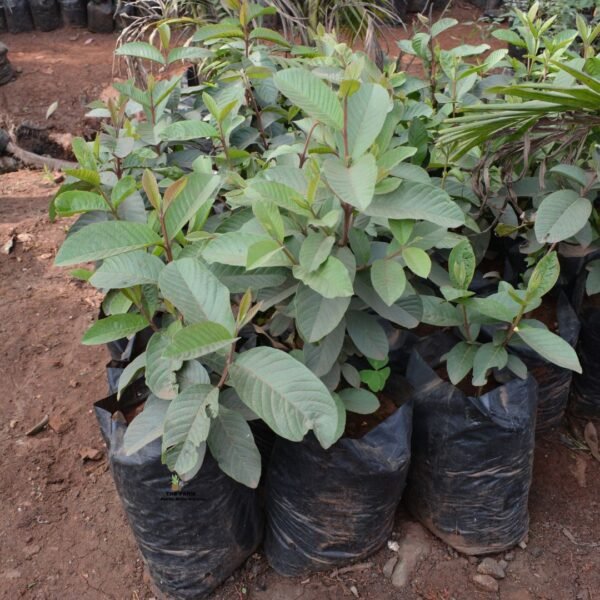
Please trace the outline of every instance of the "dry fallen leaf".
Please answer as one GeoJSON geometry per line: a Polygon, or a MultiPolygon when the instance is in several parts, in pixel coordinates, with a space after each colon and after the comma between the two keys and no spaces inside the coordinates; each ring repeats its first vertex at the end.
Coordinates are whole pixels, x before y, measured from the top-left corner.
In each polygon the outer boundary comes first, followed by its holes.
{"type": "Polygon", "coordinates": [[[15,240],[14,236],[11,236],[7,242],[2,246],[2,253],[7,255],[11,253],[12,252],[14,248],[14,244],[15,240]]]}
{"type": "Polygon", "coordinates": [[[101,459],[104,453],[100,450],[92,448],[83,448],[79,450],[79,454],[83,461],[97,461],[101,459]]]}
{"type": "Polygon", "coordinates": [[[588,422],[585,427],[584,432],[584,438],[586,443],[589,448],[592,455],[596,460],[600,462],[600,454],[598,434],[595,426],[592,422],[588,422]]]}
{"type": "Polygon", "coordinates": [[[56,110],[58,107],[58,101],[54,101],[48,108],[46,114],[46,119],[49,119],[56,110]]]}

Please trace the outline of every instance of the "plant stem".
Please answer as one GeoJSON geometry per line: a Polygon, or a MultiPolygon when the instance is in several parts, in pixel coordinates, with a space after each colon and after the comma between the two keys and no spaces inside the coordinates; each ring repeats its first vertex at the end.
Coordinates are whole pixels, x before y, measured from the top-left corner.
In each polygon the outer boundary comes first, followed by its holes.
{"type": "Polygon", "coordinates": [[[165,246],[164,246],[167,259],[168,262],[172,262],[173,258],[172,251],[165,220],[161,205],[161,209],[159,213],[159,219],[161,227],[162,234],[165,242],[165,246]]]}
{"type": "Polygon", "coordinates": [[[340,245],[343,246],[348,246],[349,233],[352,223],[352,219],[353,211],[352,206],[346,203],[342,202],[344,214],[343,236],[340,245]]]}
{"type": "Polygon", "coordinates": [[[523,304],[520,309],[519,312],[511,324],[506,337],[502,345],[506,348],[510,340],[514,334],[519,324],[522,319],[525,312],[526,304],[523,304]]]}
{"type": "Polygon", "coordinates": [[[461,304],[461,306],[463,317],[463,322],[465,333],[467,340],[467,341],[472,343],[473,341],[471,333],[470,326],[468,319],[468,315],[465,304],[461,304]]]}
{"type": "Polygon", "coordinates": [[[247,100],[252,106],[254,110],[256,118],[256,122],[259,133],[264,146],[265,150],[268,149],[268,142],[267,138],[262,121],[261,112],[259,108],[254,95],[251,90],[249,82],[247,82],[246,95],[247,100]]]}
{"type": "Polygon", "coordinates": [[[99,187],[99,191],[102,197],[109,208],[112,214],[116,220],[120,220],[116,209],[103,190],[99,187]]]}
{"type": "MultiPolygon", "coordinates": [[[[217,388],[221,388],[224,384],[227,378],[231,364],[232,364],[235,351],[235,347],[236,343],[235,342],[231,344],[226,361],[220,380],[217,384],[217,388]]],[[[237,338],[237,329],[235,335],[237,338]]]]}
{"type": "Polygon", "coordinates": [[[312,135],[318,124],[316,121],[312,126],[307,135],[304,147],[301,155],[300,156],[300,165],[299,163],[300,169],[304,164],[307,157],[308,148],[312,135]]]}
{"type": "Polygon", "coordinates": [[[348,131],[348,103],[347,96],[345,96],[343,106],[343,133],[344,155],[344,161],[346,166],[349,166],[349,154],[348,131]]]}

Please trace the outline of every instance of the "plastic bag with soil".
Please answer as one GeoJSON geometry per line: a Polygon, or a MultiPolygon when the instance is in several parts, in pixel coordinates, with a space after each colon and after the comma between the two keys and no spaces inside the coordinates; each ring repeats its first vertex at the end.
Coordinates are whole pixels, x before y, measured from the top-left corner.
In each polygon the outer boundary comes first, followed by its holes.
{"type": "Polygon", "coordinates": [[[6,32],[8,30],[7,27],[6,18],[4,12],[4,7],[3,2],[0,2],[0,33],[6,32]]]}
{"type": "Polygon", "coordinates": [[[3,0],[8,31],[11,33],[15,33],[28,32],[33,30],[33,23],[27,0],[3,0]]]}
{"type": "MultiPolygon", "coordinates": [[[[360,438],[343,437],[328,450],[324,450],[313,435],[309,434],[302,442],[296,443],[278,438],[275,444],[267,477],[267,523],[265,550],[268,561],[277,572],[286,576],[303,576],[361,559],[378,550],[389,538],[393,525],[395,513],[403,491],[410,458],[410,444],[412,413],[412,405],[408,402],[399,407],[388,417],[360,438]]],[[[398,379],[385,389],[389,397],[394,400],[409,396],[405,383],[398,379]]]]}
{"type": "Polygon", "coordinates": [[[433,533],[458,551],[472,555],[496,553],[513,547],[526,537],[529,524],[527,504],[532,475],[537,397],[537,383],[531,374],[525,380],[515,379],[478,397],[468,396],[451,384],[443,381],[416,350],[411,356],[406,377],[415,388],[412,449],[412,458],[405,495],[405,502],[411,513],[433,533]]]}
{"type": "MultiPolygon", "coordinates": [[[[572,371],[550,363],[529,348],[524,347],[517,352],[537,381],[538,387],[538,403],[536,425],[536,432],[544,432],[559,425],[563,417],[567,407],[573,375],[572,371]]],[[[565,294],[561,292],[558,296],[554,313],[552,317],[554,324],[545,323],[552,329],[555,324],[559,330],[555,332],[572,346],[576,346],[580,330],[580,322],[565,294]]],[[[533,317],[537,318],[535,312],[533,317]]]]}
{"type": "Polygon", "coordinates": [[[93,33],[112,33],[114,28],[113,13],[113,7],[112,0],[108,0],[96,2],[96,0],[89,1],[87,8],[87,26],[89,31],[93,33]]]}
{"type": "Polygon", "coordinates": [[[62,16],[63,23],[68,26],[83,27],[87,26],[87,0],[58,0],[62,16]]]}
{"type": "Polygon", "coordinates": [[[35,28],[41,31],[51,31],[61,26],[61,22],[58,5],[57,6],[56,0],[29,0],[29,4],[35,28]]]}
{"type": "Polygon", "coordinates": [[[256,491],[239,484],[223,473],[208,452],[198,474],[183,486],[161,462],[161,440],[155,440],[130,456],[124,454],[123,437],[127,427],[122,411],[126,413],[144,400],[139,387],[134,386],[118,402],[113,395],[95,404],[95,410],[108,451],[109,460],[116,487],[140,550],[157,587],[164,593],[175,599],[187,600],[205,598],[237,569],[258,547],[263,535],[263,518],[256,491]]]}

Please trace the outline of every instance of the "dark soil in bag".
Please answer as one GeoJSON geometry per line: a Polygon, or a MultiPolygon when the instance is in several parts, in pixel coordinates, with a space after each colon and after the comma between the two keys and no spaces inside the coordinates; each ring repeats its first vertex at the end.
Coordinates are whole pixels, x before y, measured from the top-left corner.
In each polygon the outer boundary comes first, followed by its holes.
{"type": "Polygon", "coordinates": [[[113,7],[112,0],[109,0],[101,2],[89,1],[87,8],[87,18],[88,30],[93,33],[112,33],[114,28],[113,15],[113,7]]]}
{"type": "MultiPolygon", "coordinates": [[[[358,440],[344,437],[325,451],[311,433],[299,444],[279,438],[275,442],[267,479],[267,528],[265,544],[265,553],[270,564],[279,573],[286,576],[305,575],[362,559],[379,549],[390,537],[395,513],[403,491],[410,458],[410,442],[412,415],[412,405],[407,402],[358,440]]],[[[392,398],[407,397],[409,392],[394,390],[406,386],[398,382],[388,386],[385,392],[392,398]]],[[[354,427],[354,434],[359,434],[360,427],[354,427]]]]}
{"type": "Polygon", "coordinates": [[[114,395],[96,403],[95,410],[108,451],[108,456],[116,487],[142,555],[158,588],[172,598],[185,600],[205,598],[237,569],[256,549],[261,542],[263,531],[263,518],[256,491],[239,484],[223,473],[208,452],[199,474],[182,487],[165,466],[161,464],[161,441],[156,440],[130,456],[126,456],[123,447],[123,437],[127,426],[119,411],[126,411],[140,402],[139,393],[129,392],[118,403],[114,395]]]}
{"type": "Polygon", "coordinates": [[[451,384],[443,381],[416,350],[411,356],[407,370],[407,378],[415,389],[413,397],[414,409],[411,466],[404,498],[409,511],[438,537],[460,552],[474,555],[500,552],[516,545],[527,536],[529,521],[527,505],[532,474],[537,394],[537,383],[531,374],[526,380],[515,379],[478,397],[468,396],[451,384]]]}
{"type": "Polygon", "coordinates": [[[5,16],[9,33],[15,33],[28,32],[33,30],[33,23],[27,0],[3,0],[4,4],[5,16]]]}
{"type": "Polygon", "coordinates": [[[68,26],[85,27],[87,24],[87,0],[58,0],[60,7],[63,23],[68,26]]]}
{"type": "Polygon", "coordinates": [[[58,4],[57,6],[56,0],[29,0],[29,4],[35,28],[41,31],[51,31],[60,27],[62,23],[60,18],[58,4]]]}

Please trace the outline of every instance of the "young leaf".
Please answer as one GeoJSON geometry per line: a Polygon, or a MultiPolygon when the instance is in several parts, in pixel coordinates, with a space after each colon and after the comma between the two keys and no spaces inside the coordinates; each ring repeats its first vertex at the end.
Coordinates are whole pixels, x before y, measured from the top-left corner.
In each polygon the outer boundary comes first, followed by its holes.
{"type": "Polygon", "coordinates": [[[283,252],[284,248],[281,244],[274,240],[269,238],[257,242],[250,246],[248,250],[246,264],[247,269],[251,270],[262,267],[285,266],[290,266],[291,262],[288,256],[283,252]]]}
{"type": "Polygon", "coordinates": [[[528,295],[536,296],[541,298],[553,288],[559,278],[560,272],[560,265],[557,253],[553,251],[542,258],[535,267],[529,279],[527,287],[528,295]]]}
{"type": "Polygon", "coordinates": [[[562,338],[546,329],[529,325],[526,321],[522,321],[517,330],[519,338],[527,345],[545,359],[552,363],[564,368],[569,369],[578,373],[582,373],[582,368],[576,353],[572,346],[562,338]]]}
{"type": "Polygon", "coordinates": [[[347,388],[340,391],[338,394],[344,404],[347,411],[353,412],[359,414],[370,414],[374,412],[379,408],[380,403],[376,395],[367,390],[351,388],[347,388]]]}
{"type": "Polygon", "coordinates": [[[237,338],[232,338],[230,331],[220,324],[208,321],[204,321],[185,327],[184,327],[174,334],[169,345],[166,348],[163,354],[163,358],[186,360],[197,358],[216,351],[222,348],[230,346],[235,342],[237,338]]]}
{"type": "Polygon", "coordinates": [[[326,236],[321,232],[310,232],[302,244],[299,256],[300,265],[310,272],[316,270],[329,256],[335,242],[335,238],[331,236],[326,236]]]}
{"type": "Polygon", "coordinates": [[[372,392],[376,393],[383,390],[391,372],[390,366],[382,369],[376,370],[365,369],[360,371],[360,380],[367,385],[372,392]]]}
{"type": "Polygon", "coordinates": [[[285,234],[284,223],[278,208],[277,205],[270,201],[264,200],[253,202],[252,208],[255,216],[266,232],[279,242],[283,242],[285,234]]]}
{"type": "Polygon", "coordinates": [[[141,315],[133,313],[127,313],[110,316],[95,322],[85,333],[82,339],[82,343],[86,345],[104,344],[113,341],[130,336],[149,326],[147,319],[141,315]]]}
{"type": "Polygon", "coordinates": [[[534,229],[538,243],[556,243],[567,239],[578,233],[587,223],[592,211],[592,203],[586,198],[580,197],[578,193],[572,190],[564,189],[549,194],[541,203],[537,212],[534,229]]]}
{"type": "Polygon", "coordinates": [[[275,84],[281,93],[308,115],[326,125],[338,130],[343,129],[343,112],[340,102],[331,88],[315,75],[305,68],[287,68],[276,73],[273,78],[275,84]]]}
{"type": "Polygon", "coordinates": [[[323,447],[327,448],[336,441],[335,435],[338,423],[338,415],[335,401],[323,383],[306,367],[287,353],[269,347],[258,347],[239,354],[230,369],[230,380],[241,400],[267,423],[272,430],[283,437],[292,441],[300,441],[309,430],[313,429],[316,436],[323,447]]]}
{"type": "Polygon", "coordinates": [[[67,191],[60,194],[54,199],[54,204],[57,214],[64,217],[72,216],[76,214],[95,210],[104,211],[110,211],[110,207],[100,195],[92,192],[79,190],[67,191]]]}
{"type": "Polygon", "coordinates": [[[423,278],[428,278],[432,267],[431,259],[428,254],[420,248],[414,247],[408,247],[403,249],[402,256],[408,268],[416,275],[423,278]]]}
{"type": "Polygon", "coordinates": [[[110,289],[117,288],[127,288],[135,285],[150,284],[156,284],[161,271],[165,266],[162,260],[155,256],[144,251],[139,250],[126,253],[105,259],[102,264],[94,273],[89,281],[94,287],[110,289]]]}
{"type": "Polygon", "coordinates": [[[57,255],[54,263],[58,266],[63,266],[107,258],[126,252],[160,244],[162,240],[148,225],[141,223],[113,221],[92,223],[70,235],[66,238],[57,255]]]}
{"type": "Polygon", "coordinates": [[[453,385],[457,385],[469,372],[473,367],[474,359],[479,347],[475,345],[464,342],[458,342],[450,351],[446,357],[446,367],[449,379],[453,385]]]}
{"type": "Polygon", "coordinates": [[[389,350],[389,344],[387,336],[382,326],[378,323],[377,318],[363,311],[349,311],[346,316],[347,330],[353,342],[359,351],[367,357],[382,360],[388,357],[389,350]]]}
{"type": "Polygon", "coordinates": [[[348,168],[340,158],[328,158],[323,165],[323,172],[331,189],[340,200],[360,210],[365,210],[373,199],[377,177],[377,166],[375,158],[372,154],[364,154],[348,168]]]}
{"type": "Polygon", "coordinates": [[[373,287],[385,303],[390,306],[401,297],[404,292],[406,285],[406,277],[402,266],[398,263],[391,259],[377,259],[372,263],[370,274],[373,287]]]}
{"type": "Polygon", "coordinates": [[[353,292],[352,282],[349,275],[348,271],[342,262],[334,256],[330,256],[317,270],[310,272],[300,265],[293,267],[293,274],[298,279],[326,298],[339,298],[352,296],[353,292]]]}
{"type": "Polygon", "coordinates": [[[409,240],[414,228],[414,220],[401,220],[389,219],[389,227],[394,237],[400,245],[406,244],[409,240]]]}
{"type": "Polygon", "coordinates": [[[155,210],[159,211],[162,203],[162,198],[159,190],[157,181],[153,173],[150,169],[145,169],[142,178],[142,186],[146,194],[151,205],[153,206],[155,210]]]}
{"type": "Polygon", "coordinates": [[[456,245],[452,250],[449,257],[448,266],[449,275],[452,285],[456,288],[462,290],[467,290],[473,278],[475,272],[476,260],[472,246],[467,240],[463,240],[456,245]]]}
{"type": "Polygon", "coordinates": [[[165,416],[170,402],[162,400],[153,395],[150,395],[144,405],[143,411],[135,417],[126,429],[123,439],[123,445],[126,455],[130,456],[151,442],[161,437],[163,433],[165,416]]]}
{"type": "Polygon", "coordinates": [[[261,456],[256,444],[251,430],[243,416],[239,413],[220,405],[218,414],[212,425],[208,437],[208,445],[212,455],[223,471],[233,479],[251,488],[256,488],[260,480],[261,472],[261,456]]]}

